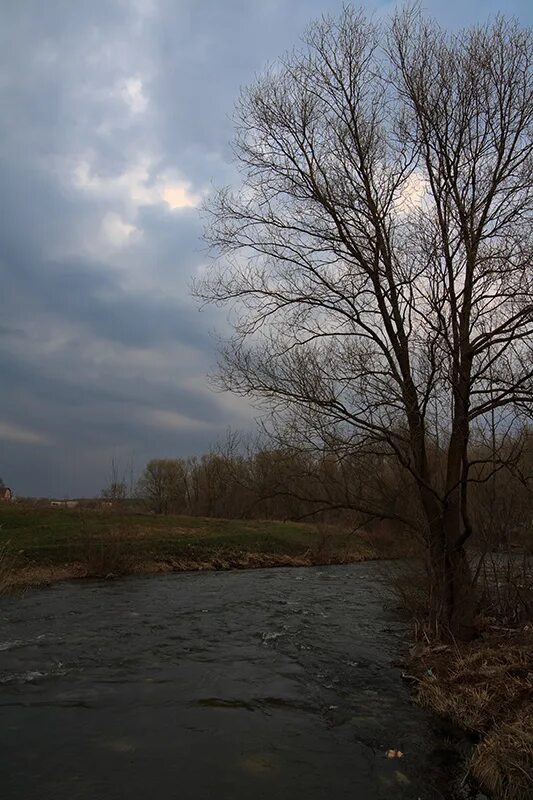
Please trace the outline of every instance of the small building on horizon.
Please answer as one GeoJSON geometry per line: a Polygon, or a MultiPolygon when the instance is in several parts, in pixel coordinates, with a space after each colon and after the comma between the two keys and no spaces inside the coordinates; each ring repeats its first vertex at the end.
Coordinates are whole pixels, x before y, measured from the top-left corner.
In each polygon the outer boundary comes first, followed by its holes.
{"type": "Polygon", "coordinates": [[[73,500],[63,499],[61,500],[51,500],[49,504],[53,507],[70,508],[76,508],[79,504],[79,500],[73,500]]]}
{"type": "Polygon", "coordinates": [[[9,502],[14,499],[14,495],[12,489],[2,484],[0,487],[0,502],[9,502]]]}

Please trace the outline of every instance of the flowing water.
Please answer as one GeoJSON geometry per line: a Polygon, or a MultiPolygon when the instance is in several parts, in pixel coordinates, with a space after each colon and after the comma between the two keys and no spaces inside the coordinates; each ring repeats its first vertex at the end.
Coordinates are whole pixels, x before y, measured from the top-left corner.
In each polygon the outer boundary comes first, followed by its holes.
{"type": "Polygon", "coordinates": [[[451,787],[458,768],[458,740],[430,715],[414,705],[398,669],[391,664],[402,653],[404,630],[395,612],[386,603],[387,564],[373,563],[338,567],[198,573],[62,584],[0,600],[0,797],[4,800],[167,800],[275,800],[438,800],[456,797],[451,787]],[[404,758],[386,758],[388,749],[401,750],[404,758]]]}

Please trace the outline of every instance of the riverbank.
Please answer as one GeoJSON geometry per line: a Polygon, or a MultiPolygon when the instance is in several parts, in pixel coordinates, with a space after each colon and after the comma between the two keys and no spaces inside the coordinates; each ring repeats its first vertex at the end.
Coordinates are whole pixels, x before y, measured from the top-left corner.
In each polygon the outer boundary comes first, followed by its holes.
{"type": "Polygon", "coordinates": [[[14,505],[0,510],[0,590],[47,584],[61,580],[170,572],[239,569],[326,564],[346,564],[386,557],[391,558],[407,555],[406,543],[389,541],[316,525],[291,522],[217,519],[169,515],[161,516],[126,511],[23,507],[14,505]]]}
{"type": "Polygon", "coordinates": [[[467,771],[488,796],[497,800],[529,800],[533,795],[533,627],[530,623],[508,627],[488,623],[475,641],[464,643],[426,645],[419,643],[412,648],[409,670],[419,704],[446,719],[474,736],[476,741],[467,771]]]}

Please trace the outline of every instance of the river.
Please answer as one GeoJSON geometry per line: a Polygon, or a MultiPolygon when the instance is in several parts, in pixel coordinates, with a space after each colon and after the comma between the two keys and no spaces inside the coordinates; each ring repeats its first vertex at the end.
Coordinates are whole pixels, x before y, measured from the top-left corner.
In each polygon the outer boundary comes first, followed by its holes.
{"type": "Polygon", "coordinates": [[[0,599],[0,797],[5,800],[238,800],[447,800],[455,796],[452,778],[457,775],[460,740],[440,722],[414,704],[395,662],[404,648],[404,629],[383,588],[392,565],[370,563],[322,568],[196,573],[65,583],[0,599]],[[402,758],[386,758],[389,749],[402,751],[402,758]]]}

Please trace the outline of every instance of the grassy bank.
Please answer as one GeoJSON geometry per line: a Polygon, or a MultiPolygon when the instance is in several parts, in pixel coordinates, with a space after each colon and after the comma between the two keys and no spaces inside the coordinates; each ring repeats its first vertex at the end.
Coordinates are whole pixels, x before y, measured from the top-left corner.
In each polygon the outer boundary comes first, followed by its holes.
{"type": "Polygon", "coordinates": [[[469,773],[489,796],[498,800],[529,800],[533,795],[533,627],[527,624],[509,628],[494,625],[486,628],[477,639],[470,643],[440,644],[432,646],[419,644],[413,649],[410,670],[414,675],[418,699],[421,704],[439,715],[448,719],[475,736],[477,742],[468,768],[469,773]]]}
{"type": "Polygon", "coordinates": [[[531,618],[531,600],[533,596],[533,559],[514,551],[509,553],[487,554],[487,569],[480,570],[477,588],[477,637],[469,642],[442,640],[428,629],[428,584],[423,566],[414,561],[397,573],[391,581],[391,589],[400,606],[413,622],[414,641],[404,665],[406,678],[412,681],[414,693],[419,703],[441,717],[449,720],[472,736],[474,750],[464,770],[492,800],[533,800],[533,626],[531,618]]]}
{"type": "Polygon", "coordinates": [[[177,516],[161,516],[123,511],[11,506],[0,508],[0,582],[5,588],[43,583],[61,579],[182,570],[244,568],[290,565],[301,566],[330,563],[348,563],[380,557],[382,550],[380,543],[363,536],[301,523],[272,521],[230,520],[177,516]]]}
{"type": "Polygon", "coordinates": [[[496,619],[479,616],[479,635],[471,642],[447,642],[431,641],[420,626],[416,626],[417,640],[411,648],[410,657],[406,663],[406,678],[412,681],[418,702],[436,714],[452,722],[473,736],[474,744],[471,758],[465,770],[489,797],[495,800],[531,800],[533,796],[533,627],[531,620],[504,624],[496,619]]]}

